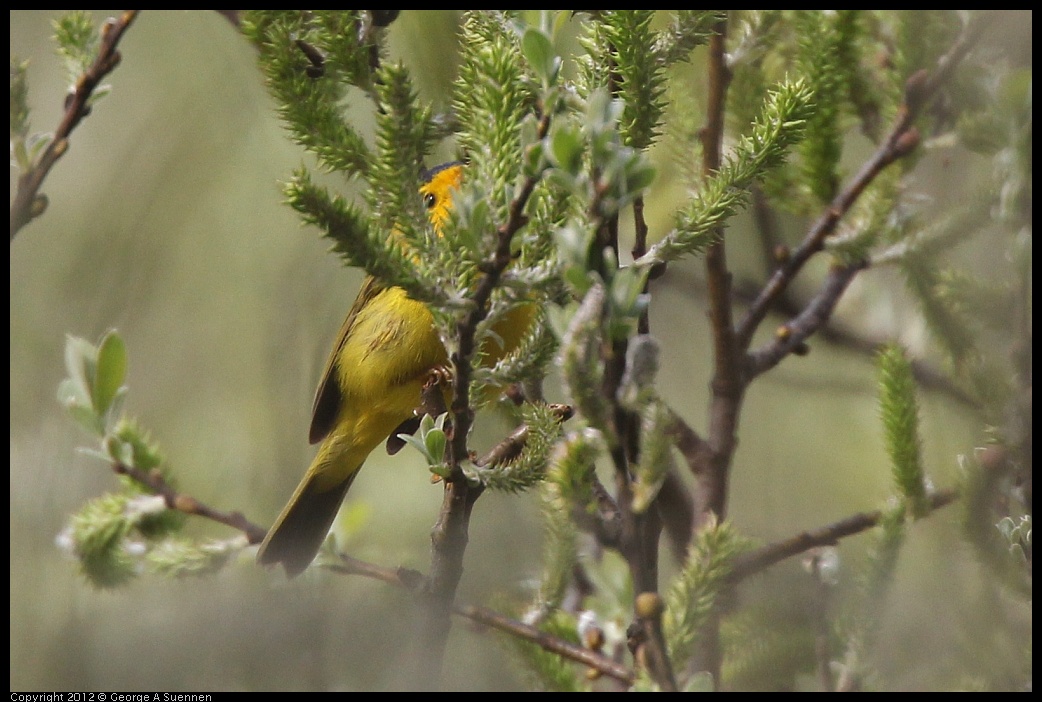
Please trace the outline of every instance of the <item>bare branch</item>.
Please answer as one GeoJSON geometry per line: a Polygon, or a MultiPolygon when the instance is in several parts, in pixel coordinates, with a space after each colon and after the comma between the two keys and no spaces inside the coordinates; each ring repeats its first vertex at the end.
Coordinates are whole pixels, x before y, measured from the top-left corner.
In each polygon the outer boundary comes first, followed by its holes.
{"type": "Polygon", "coordinates": [[[251,522],[240,512],[225,512],[212,508],[193,497],[178,492],[166,482],[159,471],[146,472],[140,469],[120,463],[112,463],[113,472],[128,477],[163,499],[168,508],[190,515],[200,516],[231,527],[244,533],[250,544],[260,543],[265,537],[267,530],[251,522]]]}
{"type": "MultiPolygon", "coordinates": [[[[841,538],[857,534],[876,526],[884,515],[880,509],[875,511],[859,513],[825,526],[803,532],[782,541],[773,543],[742,555],[736,558],[731,572],[728,578],[730,582],[737,583],[781,561],[814,548],[829,545],[835,545],[841,538]]],[[[937,510],[955,501],[958,497],[958,491],[949,489],[935,492],[930,498],[930,510],[937,510]]]]}
{"type": "MultiPolygon", "coordinates": [[[[632,685],[635,678],[633,671],[597,652],[577,645],[485,607],[464,604],[452,606],[452,612],[478,624],[494,628],[521,639],[529,641],[544,649],[581,664],[628,685],[632,685]]],[[[341,562],[323,566],[331,571],[348,575],[359,575],[377,580],[417,593],[421,592],[427,585],[427,579],[417,571],[405,568],[388,568],[363,561],[344,555],[340,555],[341,562]]]]}

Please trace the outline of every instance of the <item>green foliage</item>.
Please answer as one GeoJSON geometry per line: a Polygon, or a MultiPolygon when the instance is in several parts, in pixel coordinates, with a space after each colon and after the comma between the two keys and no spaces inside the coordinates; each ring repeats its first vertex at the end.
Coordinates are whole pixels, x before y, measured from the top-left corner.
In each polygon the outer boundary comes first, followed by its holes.
{"type": "Polygon", "coordinates": [[[444,462],[445,449],[447,441],[445,429],[445,423],[448,417],[448,413],[444,413],[435,418],[426,413],[421,419],[420,425],[415,435],[409,434],[398,434],[397,437],[417,450],[425,459],[429,469],[436,477],[447,478],[452,471],[444,462]]]}
{"type": "Polygon", "coordinates": [[[603,432],[609,432],[609,407],[600,389],[603,382],[603,366],[600,361],[600,349],[603,338],[602,333],[603,318],[606,312],[605,289],[600,285],[594,285],[587,293],[571,320],[566,336],[562,340],[561,365],[570,404],[595,428],[603,432]]]}
{"type": "Polygon", "coordinates": [[[918,402],[916,397],[915,382],[911,366],[902,349],[895,345],[884,347],[878,357],[880,381],[880,412],[884,427],[887,450],[890,457],[895,483],[899,493],[907,502],[914,517],[923,517],[929,512],[925,473],[922,465],[918,402]]]}
{"type": "Polygon", "coordinates": [[[402,287],[419,300],[432,301],[431,297],[438,289],[431,285],[424,285],[422,270],[413,263],[393,238],[387,236],[357,207],[338,195],[330,193],[328,189],[315,183],[306,169],[300,168],[285,189],[289,204],[302,215],[305,222],[324,228],[327,237],[333,241],[333,250],[351,264],[363,267],[370,273],[388,282],[402,287]]]}
{"type": "Polygon", "coordinates": [[[533,77],[526,68],[519,36],[500,13],[489,11],[473,11],[466,14],[462,25],[461,46],[461,60],[453,103],[460,126],[459,149],[469,157],[468,180],[473,183],[480,183],[484,199],[491,207],[490,216],[493,222],[505,222],[522,156],[521,128],[526,116],[534,111],[537,95],[533,77]]]}
{"type": "Polygon", "coordinates": [[[97,447],[82,451],[111,465],[121,477],[121,489],[91,501],[71,517],[62,539],[79,561],[82,574],[97,588],[114,588],[127,584],[147,569],[169,575],[181,567],[181,574],[203,571],[199,563],[206,553],[215,567],[224,562],[217,557],[247,545],[193,546],[181,539],[176,547],[167,545],[185,526],[185,514],[168,507],[165,496],[154,494],[153,486],[144,484],[140,480],[159,481],[170,489],[175,487],[176,481],[158,446],[136,421],[123,415],[122,406],[127,393],[124,383],[128,363],[125,345],[119,333],[108,331],[95,346],[80,338],[71,336],[67,339],[65,358],[68,376],[59,386],[59,400],[74,419],[98,440],[97,447]],[[185,563],[177,564],[176,554],[185,556],[185,563]],[[162,554],[151,560],[156,549],[162,554]]]}
{"type": "Polygon", "coordinates": [[[669,433],[675,419],[671,410],[659,399],[655,386],[655,377],[658,370],[659,350],[657,342],[649,335],[636,335],[628,346],[626,368],[618,392],[618,399],[621,404],[640,416],[640,438],[639,461],[633,468],[633,508],[636,513],[642,513],[651,506],[668,473],[675,471],[675,464],[671,453],[672,443],[669,433]]]}
{"type": "MultiPolygon", "coordinates": [[[[480,367],[475,369],[474,386],[476,398],[490,395],[487,390],[504,387],[511,383],[519,383],[528,379],[540,377],[558,350],[558,339],[549,328],[544,319],[540,318],[528,330],[517,347],[498,362],[492,368],[480,367]]],[[[486,324],[495,325],[496,317],[486,319],[486,324]]],[[[511,309],[503,306],[504,313],[511,309]]]]}
{"type": "Polygon", "coordinates": [[[168,539],[158,544],[148,552],[146,559],[148,569],[151,573],[161,576],[178,578],[211,575],[220,571],[227,563],[231,557],[241,551],[242,545],[216,541],[197,543],[183,539],[168,539]]]}
{"type": "Polygon", "coordinates": [[[720,15],[719,11],[680,10],[672,17],[668,29],[654,30],[655,10],[607,10],[592,12],[584,34],[579,38],[587,52],[580,60],[580,75],[577,84],[583,96],[590,97],[598,90],[606,89],[621,101],[623,108],[619,123],[623,145],[639,150],[645,150],[654,143],[659,134],[665,105],[665,69],[670,65],[687,58],[692,50],[706,41],[720,15]]]}
{"type": "MultiPolygon", "coordinates": [[[[884,144],[887,124],[904,107],[906,78],[936,64],[970,16],[956,11],[561,11],[528,23],[519,12],[467,11],[444,59],[459,69],[440,114],[420,95],[408,62],[389,57],[386,27],[374,11],[246,11],[240,27],[253,44],[277,110],[293,139],[315,159],[290,175],[284,195],[303,222],[319,229],[343,260],[429,304],[451,358],[474,365],[469,396],[478,409],[506,382],[538,383],[555,371],[578,417],[566,430],[544,404],[524,404],[525,447],[507,460],[462,467],[472,484],[513,494],[538,486],[545,536],[539,586],[530,615],[545,632],[579,644],[581,609],[615,624],[632,620],[633,566],[617,532],[653,515],[665,478],[678,473],[674,458],[676,417],[658,392],[659,342],[637,330],[651,304],[652,270],[700,254],[727,233],[757,187],[770,210],[843,219],[823,245],[837,267],[899,266],[927,325],[956,369],[956,378],[998,425],[1030,373],[1030,358],[986,365],[981,330],[1027,329],[1018,344],[1030,354],[1032,128],[1030,71],[999,67],[953,76],[954,88],[918,117],[917,152],[949,157],[955,144],[973,150],[992,182],[944,213],[912,197],[916,183],[905,177],[915,157],[872,177],[853,205],[826,209],[845,185],[852,160],[884,144]],[[721,78],[733,77],[723,110],[723,166],[707,176],[698,168],[705,114],[698,50],[725,20],[728,28],[721,78]],[[466,162],[466,176],[443,230],[433,231],[417,193],[418,175],[436,152],[466,162]],[[463,323],[477,319],[472,347],[478,349],[519,304],[539,307],[539,318],[519,347],[490,369],[459,355],[463,323]],[[1011,275],[983,281],[962,271],[953,250],[980,231],[1002,242],[1011,275]],[[690,193],[677,197],[661,189],[660,155],[666,150],[690,175],[690,193]],[[655,203],[648,251],[629,266],[626,241],[655,203]],[[627,500],[615,502],[597,479],[597,463],[609,454],[627,500]],[[593,557],[586,552],[586,532],[601,540],[593,557]],[[565,54],[569,41],[578,41],[582,56],[565,54]]],[[[65,537],[86,578],[99,587],[122,586],[144,572],[176,577],[216,573],[244,546],[243,540],[193,543],[178,536],[185,520],[141,479],[147,475],[172,488],[174,475],[147,432],[122,414],[128,354],[120,337],[110,332],[96,345],[70,337],[59,401],[99,443],[90,452],[121,472],[122,491],[93,500],[71,518],[65,537]]],[[[895,577],[909,520],[929,514],[931,491],[923,466],[914,370],[906,353],[891,345],[879,355],[880,413],[898,495],[874,531],[860,590],[847,599],[834,636],[845,646],[836,669],[863,686],[871,677],[880,614],[895,577]]],[[[747,543],[728,522],[697,529],[675,580],[668,584],[664,627],[673,669],[683,690],[712,688],[709,673],[690,674],[692,652],[725,603],[732,563],[747,543]]],[[[724,683],[742,689],[791,688],[814,659],[812,628],[769,616],[757,601],[723,624],[724,683]]],[[[1014,471],[1031,471],[1012,457],[999,477],[974,463],[966,471],[967,530],[982,559],[1018,596],[1030,595],[1030,513],[997,516],[993,506],[1016,492],[1014,471]]],[[[573,691],[593,688],[579,667],[529,641],[511,637],[537,688],[573,691]]],[[[11,159],[24,173],[48,139],[30,135],[26,63],[11,58],[11,159]]],[[[89,15],[75,11],[56,23],[56,38],[74,81],[94,59],[98,37],[89,15]]],[[[424,417],[416,436],[399,436],[421,453],[433,474],[447,478],[448,415],[424,417]]],[[[994,432],[1009,447],[1030,447],[1030,430],[994,432]]],[[[647,670],[637,668],[635,691],[662,687],[647,670]]],[[[732,358],[742,375],[748,356],[732,358]]],[[[720,450],[714,435],[702,453],[720,450]]]]}
{"type": "Polygon", "coordinates": [[[368,176],[367,204],[374,215],[373,228],[383,232],[400,230],[407,241],[415,242],[419,239],[413,229],[415,223],[424,221],[423,204],[416,194],[416,184],[419,169],[434,140],[434,125],[430,107],[420,106],[408,72],[400,64],[384,64],[375,72],[376,113],[376,151],[368,176]]]}
{"type": "Polygon", "coordinates": [[[560,418],[549,405],[527,403],[522,407],[521,413],[526,431],[524,444],[519,454],[487,466],[470,466],[464,469],[468,478],[490,489],[513,493],[525,490],[543,481],[550,454],[560,433],[560,418]]]}
{"type": "Polygon", "coordinates": [[[815,107],[806,125],[806,136],[799,145],[801,165],[805,172],[804,180],[820,203],[829,203],[835,195],[842,175],[838,170],[845,126],[841,122],[846,88],[850,82],[840,69],[840,55],[851,53],[851,47],[856,38],[857,23],[851,21],[854,10],[827,12],[819,10],[800,12],[793,14],[795,32],[799,38],[797,42],[797,60],[814,96],[815,107]]]}
{"type": "Polygon", "coordinates": [[[746,541],[727,523],[707,525],[700,529],[689,549],[688,557],[683,569],[667,592],[663,628],[670,657],[677,670],[688,659],[701,627],[705,625],[715,606],[730,570],[733,559],[747,547],[746,541]]]}
{"type": "Polygon", "coordinates": [[[12,142],[12,161],[16,161],[23,169],[29,163],[23,150],[16,155],[14,145],[15,139],[22,143],[28,135],[30,127],[28,97],[28,70],[29,62],[11,57],[10,64],[10,131],[12,142]]]}
{"type": "Polygon", "coordinates": [[[32,168],[41,153],[53,139],[53,134],[39,133],[31,134],[30,109],[28,102],[28,76],[29,62],[12,56],[10,60],[10,159],[12,166],[16,168],[19,175],[24,174],[32,168]]]}
{"type": "Polygon", "coordinates": [[[54,34],[58,53],[65,61],[70,84],[75,85],[80,75],[86,72],[94,60],[98,49],[99,39],[92,15],[88,11],[78,10],[64,14],[54,22],[54,34]]]}
{"type": "Polygon", "coordinates": [[[571,503],[562,496],[560,481],[549,480],[544,482],[540,492],[540,506],[544,524],[543,569],[536,603],[537,611],[548,612],[561,607],[566,591],[572,580],[574,570],[579,560],[578,545],[579,533],[571,517],[571,503]]]}
{"type": "Polygon", "coordinates": [[[694,49],[707,43],[715,30],[715,25],[727,17],[726,11],[716,10],[677,10],[671,20],[669,26],[657,35],[656,52],[664,64],[668,65],[687,60],[694,49]]]}
{"type": "Polygon", "coordinates": [[[348,94],[347,85],[367,88],[370,83],[368,71],[359,66],[368,66],[368,49],[355,32],[330,32],[330,24],[341,22],[334,17],[325,22],[315,19],[332,13],[304,13],[297,11],[249,11],[244,13],[241,26],[244,34],[258,46],[260,64],[281,116],[297,142],[316,155],[325,168],[351,175],[364,175],[369,167],[370,153],[363,139],[345,120],[342,111],[343,101],[348,94]],[[304,42],[309,46],[336,58],[320,77],[313,77],[306,69],[312,63],[297,42],[304,42]]]}
{"type": "Polygon", "coordinates": [[[548,479],[553,483],[560,498],[566,503],[574,506],[583,511],[592,512],[595,508],[593,490],[594,468],[597,457],[604,452],[605,446],[602,434],[591,427],[578,431],[568,432],[557,447],[548,470],[548,479]]]}
{"type": "Polygon", "coordinates": [[[103,336],[97,347],[80,338],[69,336],[66,346],[65,360],[68,377],[59,385],[58,400],[74,418],[89,432],[103,437],[120,414],[126,390],[123,385],[127,364],[125,346],[117,333],[110,331],[103,336]]]}
{"type": "Polygon", "coordinates": [[[636,149],[644,149],[652,144],[658,133],[663,103],[662,99],[664,78],[662,64],[654,49],[657,37],[650,27],[655,11],[647,10],[632,10],[628,11],[607,11],[601,15],[604,39],[613,52],[609,54],[615,64],[614,92],[624,105],[620,123],[623,144],[636,149]]]}
{"type": "MultiPolygon", "coordinates": [[[[580,675],[575,665],[558,655],[544,649],[535,643],[512,636],[509,641],[516,652],[534,688],[541,691],[575,692],[588,690],[588,684],[580,675]]],[[[574,644],[580,644],[574,619],[563,612],[558,612],[539,623],[540,630],[574,644]]]]}
{"type": "Polygon", "coordinates": [[[640,460],[634,470],[633,495],[633,510],[637,513],[645,512],[653,503],[667,475],[675,470],[676,466],[671,453],[672,443],[667,433],[673,422],[673,415],[662,402],[650,402],[641,413],[641,427],[640,460]]]}
{"type": "Polygon", "coordinates": [[[124,540],[130,530],[130,524],[125,515],[127,496],[109,494],[88,502],[70,521],[69,533],[71,537],[73,552],[78,558],[82,574],[97,588],[112,588],[127,584],[136,576],[136,563],[125,548],[124,540]]]}
{"type": "Polygon", "coordinates": [[[676,260],[684,256],[701,252],[713,242],[717,228],[746,204],[749,187],[771,169],[780,164],[788,148],[802,138],[807,118],[811,113],[812,93],[801,79],[782,84],[772,92],[750,134],[743,137],[724,165],[678,213],[675,228],[644,255],[639,262],[648,264],[676,260]]]}

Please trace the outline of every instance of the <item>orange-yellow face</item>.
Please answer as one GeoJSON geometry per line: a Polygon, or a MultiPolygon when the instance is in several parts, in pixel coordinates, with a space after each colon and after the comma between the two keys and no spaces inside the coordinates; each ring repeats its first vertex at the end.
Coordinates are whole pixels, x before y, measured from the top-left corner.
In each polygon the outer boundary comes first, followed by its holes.
{"type": "Polygon", "coordinates": [[[449,162],[435,167],[424,173],[424,183],[419,187],[431,222],[436,231],[440,231],[442,226],[448,217],[452,204],[452,191],[458,188],[462,182],[463,164],[459,162],[449,162]]]}

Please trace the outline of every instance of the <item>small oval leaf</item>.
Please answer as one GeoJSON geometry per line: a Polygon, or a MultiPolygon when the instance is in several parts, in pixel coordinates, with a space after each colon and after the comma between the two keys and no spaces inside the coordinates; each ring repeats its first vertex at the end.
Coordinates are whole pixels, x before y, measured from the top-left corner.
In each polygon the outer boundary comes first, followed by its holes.
{"type": "Polygon", "coordinates": [[[98,414],[105,414],[123,383],[126,375],[127,363],[126,348],[121,336],[114,331],[110,331],[102,339],[98,353],[94,394],[95,406],[98,414]]]}

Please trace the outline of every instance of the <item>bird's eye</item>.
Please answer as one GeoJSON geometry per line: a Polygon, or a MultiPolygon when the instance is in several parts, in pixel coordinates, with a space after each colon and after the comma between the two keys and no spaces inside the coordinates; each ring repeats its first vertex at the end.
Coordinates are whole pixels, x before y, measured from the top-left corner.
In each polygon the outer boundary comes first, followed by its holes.
{"type": "Polygon", "coordinates": [[[427,208],[430,209],[434,207],[437,201],[436,196],[432,193],[428,193],[424,195],[424,202],[427,208]]]}

